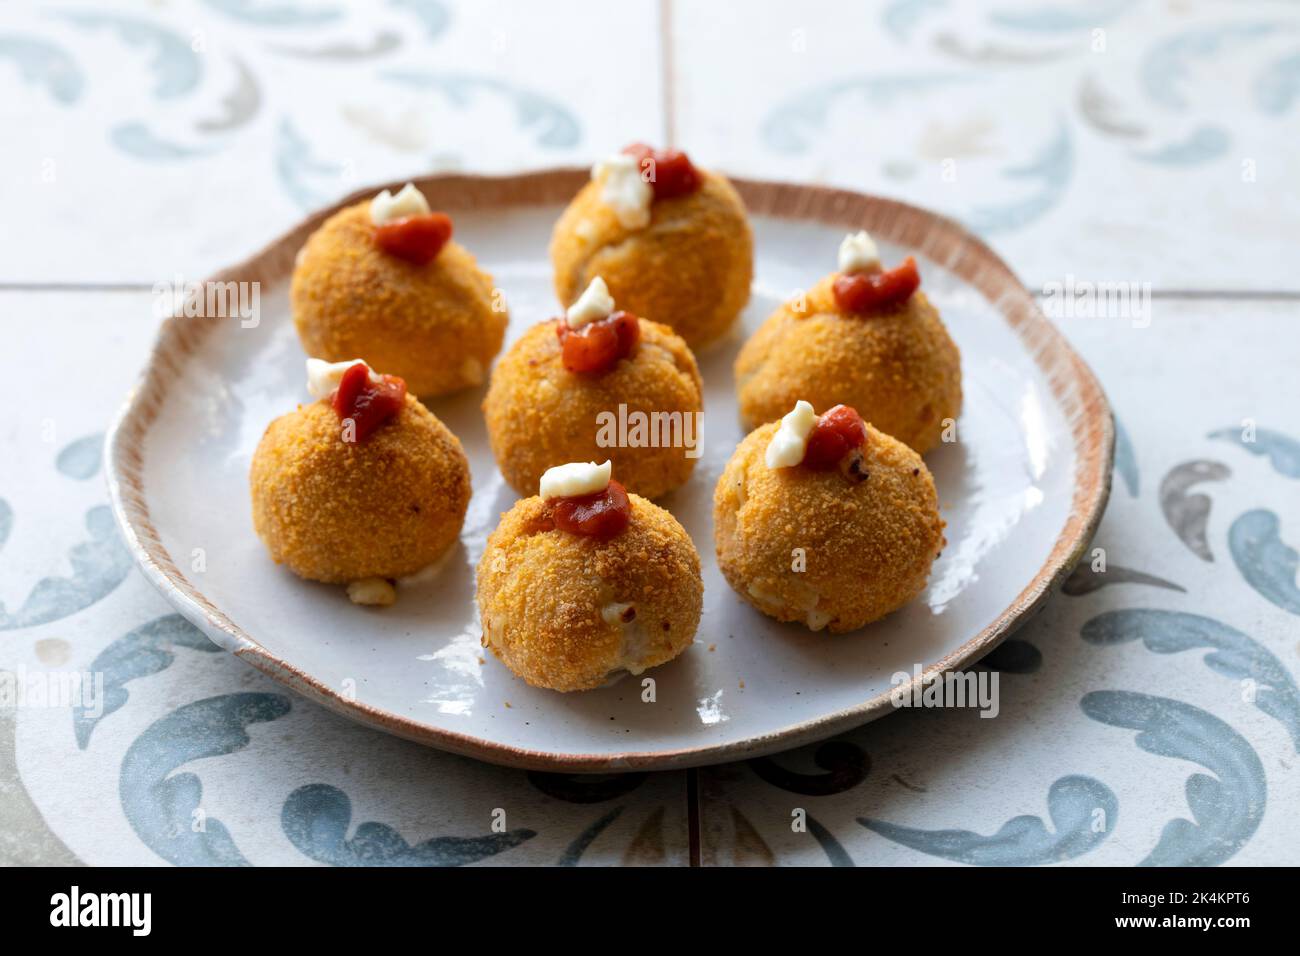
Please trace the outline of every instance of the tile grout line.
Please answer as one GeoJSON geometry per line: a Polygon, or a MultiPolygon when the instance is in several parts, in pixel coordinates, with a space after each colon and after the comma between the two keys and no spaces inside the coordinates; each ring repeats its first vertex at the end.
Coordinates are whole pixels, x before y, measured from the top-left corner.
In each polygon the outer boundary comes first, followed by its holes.
{"type": "Polygon", "coordinates": [[[663,112],[664,136],[663,148],[674,148],[676,141],[674,63],[673,42],[673,11],[672,0],[659,0],[660,67],[661,75],[661,105],[663,112]]]}
{"type": "Polygon", "coordinates": [[[80,282],[76,281],[64,282],[40,282],[0,281],[0,292],[135,292],[152,291],[155,287],[154,283],[123,281],[125,282],[80,282]]]}
{"type": "Polygon", "coordinates": [[[699,795],[698,776],[699,770],[693,767],[687,769],[688,848],[688,865],[693,868],[702,867],[701,858],[699,795]]]}
{"type": "MultiPolygon", "coordinates": [[[[1150,294],[1153,300],[1201,300],[1236,299],[1261,302],[1276,301],[1300,301],[1300,290],[1288,289],[1263,290],[1257,289],[1154,289],[1150,294]]],[[[85,292],[144,292],[153,290],[155,283],[130,281],[74,281],[32,282],[0,280],[0,292],[85,292]]],[[[1047,298],[1044,293],[1030,289],[1031,294],[1037,299],[1047,298]]]]}
{"type": "Polygon", "coordinates": [[[1252,301],[1300,301],[1300,290],[1238,290],[1230,289],[1222,290],[1208,289],[1200,290],[1190,289],[1174,290],[1152,289],[1150,298],[1167,300],[1188,299],[1192,300],[1201,299],[1208,300],[1220,298],[1237,298],[1252,301]]]}
{"type": "MultiPolygon", "coordinates": [[[[676,142],[674,60],[672,39],[673,33],[673,11],[672,0],[659,0],[660,79],[661,105],[663,116],[663,148],[673,148],[676,142]]],[[[693,767],[686,770],[686,802],[688,829],[688,867],[701,868],[699,784],[698,769],[693,767]]]]}

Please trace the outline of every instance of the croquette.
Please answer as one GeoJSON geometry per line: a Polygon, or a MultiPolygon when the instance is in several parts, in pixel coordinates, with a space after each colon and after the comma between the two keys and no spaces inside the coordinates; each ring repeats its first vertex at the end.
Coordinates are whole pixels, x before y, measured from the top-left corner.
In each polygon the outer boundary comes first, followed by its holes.
{"type": "Polygon", "coordinates": [[[601,197],[601,185],[594,180],[585,184],[555,224],[550,249],[557,297],[565,307],[573,303],[596,275],[603,277],[619,306],[639,316],[669,325],[694,349],[723,336],[748,301],[753,270],[753,240],[743,203],[732,185],[723,176],[701,170],[702,186],[688,195],[653,201],[650,224],[641,228],[627,228],[601,197]]]}
{"type": "Polygon", "coordinates": [[[436,562],[458,538],[470,496],[469,464],[457,437],[415,398],[407,394],[401,411],[362,442],[343,441],[340,418],[326,398],[277,418],[267,428],[253,456],[250,476],[254,527],[274,559],[305,579],[332,583],[350,583],[372,578],[393,579],[412,574],[436,562]]]}
{"type": "Polygon", "coordinates": [[[536,495],[517,502],[490,536],[477,570],[477,599],[482,625],[482,641],[508,668],[531,685],[565,692],[601,687],[626,672],[635,675],[678,656],[692,642],[701,617],[703,589],[699,556],[689,536],[672,515],[638,495],[630,494],[630,522],[622,532],[605,541],[554,528],[548,502],[536,495]]]}
{"type": "Polygon", "coordinates": [[[923,455],[941,442],[946,420],[956,420],[962,401],[960,355],[936,311],[923,292],[915,291],[904,305],[882,315],[861,316],[843,312],[835,302],[832,274],[821,281],[804,296],[781,305],[742,347],[734,366],[742,425],[748,430],[779,418],[799,399],[808,400],[819,414],[840,403],[855,407],[865,420],[923,455]]]}
{"type": "Polygon", "coordinates": [[[304,244],[294,270],[290,295],[295,326],[306,353],[332,362],[361,357],[372,367],[403,378],[414,395],[431,397],[482,384],[492,360],[500,350],[509,316],[502,298],[494,292],[492,277],[478,267],[472,254],[450,240],[430,263],[419,265],[385,252],[375,242],[369,199],[345,208],[328,219],[304,244]]]}
{"type": "Polygon", "coordinates": [[[714,492],[715,545],[720,569],[733,589],[754,607],[777,620],[802,622],[815,631],[850,632],[903,606],[923,590],[933,561],[945,544],[933,478],[917,453],[869,424],[857,469],[867,477],[853,481],[837,470],[815,471],[800,465],[773,469],[765,462],[766,448],[779,427],[776,421],[755,429],[742,441],[727,464],[714,492]]]}
{"type": "Polygon", "coordinates": [[[526,331],[496,365],[483,406],[490,442],[499,467],[507,482],[522,495],[534,494],[544,471],[562,462],[612,459],[614,472],[629,491],[654,499],[687,482],[694,468],[699,439],[698,414],[702,409],[702,381],[694,356],[681,338],[665,325],[640,319],[640,341],[634,352],[605,374],[590,377],[566,371],[554,322],[544,322],[526,331]],[[620,405],[629,423],[645,415],[644,441],[658,445],[613,441],[609,423],[620,418],[620,405]],[[683,446],[686,440],[695,442],[695,450],[683,446]]]}

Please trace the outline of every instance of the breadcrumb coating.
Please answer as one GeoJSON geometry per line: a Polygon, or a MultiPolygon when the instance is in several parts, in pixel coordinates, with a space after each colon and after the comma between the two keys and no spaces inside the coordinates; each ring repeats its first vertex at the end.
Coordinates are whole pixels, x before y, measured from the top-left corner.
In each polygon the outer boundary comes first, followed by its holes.
{"type": "Polygon", "coordinates": [[[304,244],[294,271],[290,294],[295,326],[307,355],[333,362],[361,358],[374,368],[403,378],[412,394],[429,397],[481,384],[493,359],[501,347],[509,316],[502,300],[494,300],[492,276],[478,268],[473,256],[457,243],[449,241],[431,263],[419,266],[384,252],[375,244],[368,200],[343,209],[326,221],[304,244]]]}
{"type": "Polygon", "coordinates": [[[743,203],[731,184],[720,175],[704,171],[701,189],[684,197],[654,201],[650,225],[629,231],[600,199],[601,184],[588,181],[556,222],[550,247],[557,298],[566,306],[574,302],[596,275],[604,278],[619,308],[672,327],[694,349],[719,338],[729,328],[749,299],[753,268],[753,239],[743,203]]]}
{"type": "Polygon", "coordinates": [[[854,483],[838,471],[814,471],[801,466],[771,470],[764,462],[765,449],[779,425],[773,421],[748,434],[733,454],[716,486],[714,496],[715,543],[720,568],[734,590],[757,609],[781,621],[794,621],[836,633],[854,630],[901,607],[923,590],[932,564],[945,543],[933,479],[917,452],[869,425],[861,465],[868,478],[854,483]],[[794,569],[801,553],[806,564],[802,572],[794,569]]]}
{"type": "Polygon", "coordinates": [[[630,523],[622,533],[604,542],[553,528],[546,501],[536,496],[520,500],[505,514],[489,539],[477,570],[477,599],[483,630],[483,642],[509,669],[533,686],[567,692],[601,687],[624,670],[634,674],[672,659],[691,644],[701,618],[703,589],[699,557],[690,537],[671,514],[632,493],[630,523]]]}
{"type": "MultiPolygon", "coordinates": [[[[535,495],[544,470],[570,461],[613,461],[613,473],[627,490],[654,499],[687,482],[696,464],[683,447],[601,447],[598,443],[602,412],[618,417],[620,403],[625,405],[627,414],[679,413],[681,436],[688,435],[686,417],[702,410],[702,381],[694,357],[682,339],[667,326],[640,319],[641,340],[634,353],[603,376],[576,375],[563,368],[561,347],[552,321],[544,322],[526,331],[496,365],[483,406],[490,443],[499,466],[508,483],[522,496],[535,495]]],[[[689,434],[699,439],[698,423],[692,418],[689,434]]]]}
{"type": "Polygon", "coordinates": [[[819,414],[840,403],[853,406],[866,421],[923,454],[940,443],[945,419],[956,419],[962,403],[960,355],[934,307],[922,292],[916,292],[900,310],[880,316],[859,317],[839,311],[832,290],[835,274],[825,278],[807,293],[801,313],[797,300],[781,305],[743,346],[734,364],[742,425],[750,429],[783,416],[799,399],[808,400],[819,414]]]}
{"type": "Polygon", "coordinates": [[[361,442],[343,442],[339,417],[325,398],[275,419],[266,430],[254,454],[250,474],[254,526],[273,559],[306,579],[345,584],[367,578],[397,578],[415,573],[436,561],[457,540],[470,497],[469,465],[459,440],[442,422],[409,394],[403,411],[361,442]]]}

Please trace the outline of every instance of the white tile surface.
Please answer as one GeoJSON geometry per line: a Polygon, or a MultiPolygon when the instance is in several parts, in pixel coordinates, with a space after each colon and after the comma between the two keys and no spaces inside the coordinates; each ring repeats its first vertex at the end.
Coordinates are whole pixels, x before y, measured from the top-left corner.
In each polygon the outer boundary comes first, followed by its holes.
{"type": "MultiPolygon", "coordinates": [[[[0,19],[0,284],[135,283],[201,275],[247,255],[310,209],[365,183],[431,169],[495,171],[581,162],[632,139],[674,140],[702,163],[753,176],[838,183],[935,207],[974,224],[1032,285],[1065,278],[1138,281],[1162,290],[1300,290],[1293,262],[1300,208],[1295,57],[1300,51],[1300,16],[1292,3],[1148,2],[959,4],[937,0],[748,2],[742,10],[686,1],[524,4],[411,0],[294,5],[299,22],[276,22],[267,5],[171,0],[152,4],[5,5],[0,19]],[[661,76],[663,8],[671,15],[671,79],[661,76]],[[400,72],[434,76],[423,87],[392,78],[400,72]],[[591,43],[595,26],[620,42],[591,43]]],[[[1251,509],[1276,513],[1282,543],[1300,547],[1296,484],[1260,456],[1206,434],[1249,418],[1299,439],[1295,300],[1156,298],[1149,329],[1111,320],[1065,320],[1066,332],[1098,371],[1133,445],[1137,486],[1121,472],[1097,542],[1114,565],[1171,580],[1185,591],[1128,582],[1057,600],[1019,637],[1042,656],[1038,669],[1002,675],[1003,715],[991,721],[951,712],[896,715],[848,737],[871,762],[863,781],[824,797],[789,792],[741,764],[700,772],[704,863],[887,863],[945,863],[860,825],[859,816],[920,830],[963,829],[986,836],[1017,815],[1039,816],[1052,834],[1048,788],[1066,775],[1088,775],[1113,791],[1120,810],[1111,833],[1076,862],[1133,864],[1151,850],[1168,820],[1192,817],[1184,784],[1201,766],[1139,750],[1132,732],[1090,719],[1079,707],[1085,693],[1114,689],[1185,701],[1226,723],[1259,759],[1266,794],[1261,819],[1227,863],[1296,863],[1294,747],[1282,724],[1242,696],[1240,683],[1207,668],[1203,649],[1158,655],[1139,642],[1100,647],[1079,637],[1083,623],[1113,609],[1154,608],[1213,616],[1270,651],[1293,682],[1300,670],[1295,616],[1248,585],[1227,544],[1233,521],[1251,509]],[[1160,482],[1182,462],[1218,461],[1231,476],[1191,487],[1209,499],[1206,562],[1180,540],[1160,510],[1160,482]],[[791,807],[803,807],[834,842],[789,830],[791,807]]],[[[504,863],[687,862],[685,774],[655,775],[624,792],[596,781],[558,800],[521,775],[434,753],[354,727],[295,698],[283,716],[253,726],[242,750],[176,765],[202,782],[202,805],[254,862],[309,862],[287,837],[278,814],[297,786],[330,785],[349,795],[351,830],[366,820],[390,825],[407,843],[487,834],[492,810],[535,835],[491,860],[504,863]]],[[[14,615],[44,579],[77,578],[79,561],[113,565],[113,548],[94,538],[86,517],[105,502],[101,472],[69,449],[99,433],[139,368],[155,327],[149,293],[0,291],[0,313],[11,336],[10,386],[29,399],[0,425],[0,602],[14,615]]],[[[67,707],[0,712],[0,858],[161,863],[129,818],[120,792],[124,757],[151,726],[197,700],[281,690],[228,656],[177,647],[172,665],[126,683],[129,699],[78,746],[67,707]]],[[[0,669],[77,669],[169,609],[135,571],[121,571],[122,583],[75,613],[0,633],[0,669]]],[[[763,772],[797,788],[821,773],[807,752],[776,757],[763,772]]],[[[1231,779],[1218,794],[1229,824],[1257,810],[1233,800],[1250,789],[1231,779]]]]}
{"type": "MultiPolygon", "coordinates": [[[[81,747],[70,708],[30,700],[0,715],[0,789],[0,830],[15,833],[15,847],[0,843],[0,861],[50,859],[48,847],[60,845],[75,858],[94,864],[151,865],[163,862],[162,841],[139,823],[159,819],[161,805],[147,804],[132,817],[126,793],[149,793],[127,755],[155,746],[170,775],[196,773],[202,792],[196,808],[227,829],[240,855],[254,864],[307,864],[313,860],[289,838],[281,813],[298,787],[333,787],[352,803],[348,837],[365,821],[392,827],[410,845],[440,838],[491,838],[496,811],[519,843],[473,859],[524,865],[575,864],[686,865],[688,856],[686,778],[682,772],[581,780],[502,769],[424,748],[354,724],[292,694],[225,652],[166,644],[174,660],[160,666],[154,650],[125,648],[120,641],[136,628],[175,615],[120,548],[121,570],[108,576],[121,581],[92,604],[34,625],[0,630],[0,670],[31,677],[46,687],[75,673],[125,674],[126,703],[100,718],[81,747]],[[181,707],[209,707],[238,693],[288,703],[283,715],[247,726],[249,741],[216,759],[186,758],[186,748],[210,745],[210,734],[155,730],[181,707]],[[117,644],[117,663],[99,656],[117,644]],[[5,766],[9,748],[16,752],[16,766],[5,766]]],[[[86,582],[101,577],[78,565],[91,557],[73,550],[88,539],[87,515],[107,502],[102,470],[96,463],[92,474],[70,475],[63,450],[100,430],[131,384],[153,336],[152,295],[144,292],[0,292],[0,312],[19,333],[20,362],[11,367],[11,394],[32,396],[27,413],[7,417],[0,439],[0,530],[0,584],[0,621],[26,607],[43,580],[65,578],[86,582]],[[69,388],[49,388],[52,368],[69,388]]],[[[199,852],[183,840],[176,855],[199,852]]]]}
{"type": "MultiPolygon", "coordinates": [[[[839,739],[870,769],[857,782],[824,796],[809,792],[829,770],[816,764],[817,745],[763,763],[737,764],[702,771],[702,859],[706,864],[765,863],[828,865],[839,850],[857,865],[942,865],[958,861],[889,839],[857,822],[865,818],[925,831],[966,830],[987,838],[1017,815],[1039,816],[1050,833],[1062,828],[1048,813],[1048,788],[1064,778],[1081,775],[1100,782],[1119,802],[1104,839],[1071,861],[1087,865],[1133,865],[1153,851],[1167,823],[1181,817],[1214,829],[1207,809],[1192,810],[1184,785],[1204,765],[1147,752],[1135,745],[1134,732],[1089,718],[1080,705],[1086,694],[1101,691],[1131,692],[1187,703],[1226,723],[1259,759],[1263,780],[1260,821],[1226,860],[1234,865],[1281,865],[1295,863],[1297,780],[1293,770],[1298,745],[1283,722],[1257,705],[1248,685],[1211,665],[1206,648],[1158,654],[1138,641],[1105,647],[1082,639],[1082,625],[1108,611],[1156,609],[1210,617],[1248,636],[1275,657],[1294,679],[1300,668],[1297,615],[1269,602],[1244,580],[1227,543],[1231,523],[1249,509],[1269,509],[1279,516],[1283,541],[1300,544],[1300,501],[1295,481],[1232,443],[1208,437],[1210,432],[1246,421],[1299,436],[1300,385],[1277,362],[1277,348],[1300,315],[1298,302],[1173,301],[1157,302],[1147,329],[1113,318],[1077,318],[1061,325],[1096,371],[1136,451],[1137,495],[1117,470],[1109,507],[1093,545],[1105,550],[1109,568],[1143,572],[1177,583],[1184,591],[1117,580],[1086,595],[1058,595],[1012,640],[1027,642],[1042,660],[1032,671],[1001,673],[999,716],[982,720],[971,710],[913,711],[890,716],[839,739]],[[1214,560],[1204,561],[1183,544],[1161,513],[1161,481],[1184,461],[1219,461],[1232,472],[1225,481],[1199,483],[1191,491],[1210,496],[1207,536],[1214,560]],[[790,829],[793,810],[802,808],[835,842],[790,829]],[[776,767],[795,775],[784,785],[763,781],[776,767]]],[[[1251,789],[1221,767],[1213,778],[1223,783],[1224,793],[1207,799],[1230,821],[1240,819],[1251,789]]],[[[1219,756],[1233,752],[1225,733],[1203,749],[1219,756]]],[[[838,765],[829,750],[822,762],[838,765]]]]}
{"type": "Polygon", "coordinates": [[[12,44],[13,56],[0,55],[0,123],[18,131],[0,152],[0,190],[6,227],[0,230],[0,282],[125,281],[150,284],[178,273],[197,279],[254,251],[310,211],[370,182],[433,170],[501,171],[586,163],[593,154],[638,138],[658,139],[663,130],[656,6],[649,0],[608,5],[586,0],[541,4],[452,3],[441,0],[320,5],[342,13],[324,22],[282,26],[220,13],[243,5],[182,0],[142,12],[127,5],[87,4],[53,8],[7,6],[0,24],[0,44],[12,44]],[[629,41],[616,47],[588,41],[573,25],[594,22],[629,41]],[[444,25],[431,31],[416,10],[444,25]]]}
{"type": "Polygon", "coordinates": [[[1165,290],[1300,288],[1289,262],[1297,239],[1300,194],[1291,183],[1300,153],[1292,62],[1300,47],[1300,13],[1286,4],[1134,3],[985,5],[903,0],[855,4],[758,0],[738,15],[713,4],[674,3],[674,101],[677,142],[708,164],[746,175],[834,184],[885,194],[946,212],[986,235],[1026,281],[1035,286],[1070,274],[1095,279],[1144,281],[1165,290]]]}

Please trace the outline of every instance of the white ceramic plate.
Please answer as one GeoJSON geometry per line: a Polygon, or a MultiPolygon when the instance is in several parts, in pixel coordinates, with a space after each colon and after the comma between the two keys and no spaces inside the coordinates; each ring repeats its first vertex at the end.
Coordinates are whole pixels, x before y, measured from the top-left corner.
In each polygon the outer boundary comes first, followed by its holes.
{"type": "MultiPolygon", "coordinates": [[[[564,695],[530,688],[480,647],[472,578],[486,537],[516,497],[494,467],[480,410],[484,388],[427,404],[462,439],[472,467],[473,496],[459,545],[436,577],[402,588],[396,606],[380,610],[352,606],[341,588],[306,583],[272,563],[252,529],[247,477],[251,454],[268,422],[306,399],[302,351],[290,322],[287,288],[295,252],[331,209],[316,215],[253,259],[214,278],[261,282],[261,324],[247,329],[236,319],[168,319],[147,370],[115,423],[108,443],[110,491],[121,529],[145,571],[179,610],[218,643],[281,681],[338,711],[404,737],[499,763],[555,770],[594,771],[691,765],[760,754],[808,742],[888,713],[894,673],[954,669],[986,653],[1024,618],[1076,563],[1098,522],[1109,490],[1113,436],[1110,412],[1095,380],[1004,266],[982,243],[943,218],[890,201],[819,188],[737,181],[753,217],[757,262],[753,298],[734,337],[698,355],[705,384],[704,452],[689,483],[660,502],[682,522],[702,554],[705,610],[695,644],[672,663],[654,670],[658,699],[643,704],[636,679],[597,691],[564,695]],[[773,622],[731,592],[715,565],[711,521],[712,486],[739,439],[731,367],[739,345],[780,301],[832,269],[839,240],[849,227],[870,229],[888,261],[916,253],[928,296],[936,303],[962,352],[965,400],[956,442],[926,457],[939,489],[948,542],[923,596],[903,610],[853,635],[831,636],[773,622]]],[[[575,169],[504,178],[436,177],[418,181],[435,206],[454,213],[458,239],[474,253],[507,296],[512,316],[507,345],[527,326],[557,314],[546,251],[553,221],[587,175],[575,169]]]]}

